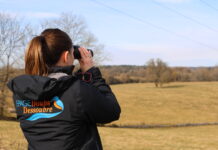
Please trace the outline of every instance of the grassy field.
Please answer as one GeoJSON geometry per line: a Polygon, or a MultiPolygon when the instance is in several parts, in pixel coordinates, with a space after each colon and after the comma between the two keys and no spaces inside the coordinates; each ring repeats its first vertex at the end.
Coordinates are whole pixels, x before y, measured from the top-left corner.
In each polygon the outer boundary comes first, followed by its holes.
{"type": "MultiPolygon", "coordinates": [[[[192,127],[174,128],[152,129],[126,129],[108,128],[100,127],[99,131],[102,138],[102,142],[105,150],[218,150],[218,126],[205,126],[203,127],[192,127]]],[[[20,130],[18,122],[0,121],[1,126],[0,127],[0,150],[26,150],[27,144],[20,130]]]]}
{"type": "MultiPolygon", "coordinates": [[[[120,121],[113,122],[116,124],[130,125],[137,124],[166,124],[193,123],[218,122],[218,82],[197,82],[195,83],[174,83],[167,85],[163,88],[155,88],[153,84],[133,84],[113,85],[112,88],[121,106],[122,110],[120,121]]],[[[201,127],[166,128],[146,129],[123,129],[99,127],[99,130],[105,150],[218,150],[218,126],[203,126],[201,127]]],[[[0,150],[26,150],[26,142],[24,139],[17,122],[4,121],[0,121],[0,150]]]]}
{"type": "Polygon", "coordinates": [[[112,90],[113,90],[122,107],[122,112],[120,120],[113,123],[120,124],[168,124],[189,123],[212,122],[218,122],[218,82],[199,82],[193,83],[172,83],[167,85],[163,88],[155,88],[153,84],[130,84],[116,85],[112,86],[112,90]]]}
{"type": "Polygon", "coordinates": [[[119,129],[103,128],[99,128],[105,150],[218,150],[218,126],[206,126],[204,127],[187,127],[179,128],[157,129],[119,129]]]}

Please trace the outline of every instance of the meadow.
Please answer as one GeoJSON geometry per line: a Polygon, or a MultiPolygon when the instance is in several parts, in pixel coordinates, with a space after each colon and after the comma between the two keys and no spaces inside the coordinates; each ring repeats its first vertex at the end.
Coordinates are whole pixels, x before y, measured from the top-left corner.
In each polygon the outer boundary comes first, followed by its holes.
{"type": "Polygon", "coordinates": [[[121,117],[119,121],[113,122],[116,124],[126,125],[131,124],[168,124],[197,123],[208,122],[218,122],[218,82],[189,82],[184,83],[173,83],[166,85],[162,88],[155,88],[153,84],[149,83],[133,84],[123,84],[111,86],[114,92],[122,107],[122,112],[121,117]]]}
{"type": "MultiPolygon", "coordinates": [[[[168,125],[190,123],[209,123],[218,122],[218,82],[185,82],[183,83],[173,83],[166,85],[162,88],[155,88],[153,84],[149,83],[125,84],[115,85],[111,86],[121,106],[122,110],[120,120],[113,122],[113,124],[120,125],[168,125]]],[[[162,128],[144,129],[124,129],[117,128],[99,127],[99,130],[105,150],[218,150],[218,126],[199,126],[197,127],[162,128]]],[[[0,150],[22,150],[26,149],[26,142],[21,131],[20,130],[18,122],[6,121],[0,121],[0,150]]]]}

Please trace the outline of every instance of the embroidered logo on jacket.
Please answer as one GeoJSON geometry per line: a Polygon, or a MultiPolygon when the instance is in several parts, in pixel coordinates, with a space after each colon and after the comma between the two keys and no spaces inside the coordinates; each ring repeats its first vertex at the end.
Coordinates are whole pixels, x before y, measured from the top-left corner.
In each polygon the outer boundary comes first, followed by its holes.
{"type": "Polygon", "coordinates": [[[26,120],[33,121],[43,118],[51,118],[56,116],[63,112],[64,108],[64,104],[63,103],[59,98],[60,97],[55,96],[50,100],[36,101],[38,100],[16,100],[16,107],[22,107],[23,113],[24,114],[32,114],[31,116],[26,119],[26,120]]]}

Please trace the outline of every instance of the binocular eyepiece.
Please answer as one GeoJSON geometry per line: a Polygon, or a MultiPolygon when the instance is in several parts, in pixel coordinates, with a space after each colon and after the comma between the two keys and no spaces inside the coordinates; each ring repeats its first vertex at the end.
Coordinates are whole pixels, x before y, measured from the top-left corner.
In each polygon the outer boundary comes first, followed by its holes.
{"type": "MultiPolygon", "coordinates": [[[[74,59],[81,59],[81,55],[79,51],[80,46],[78,45],[73,45],[74,51],[74,59]]],[[[92,50],[90,49],[86,49],[91,52],[92,58],[94,55],[94,54],[92,50]]]]}

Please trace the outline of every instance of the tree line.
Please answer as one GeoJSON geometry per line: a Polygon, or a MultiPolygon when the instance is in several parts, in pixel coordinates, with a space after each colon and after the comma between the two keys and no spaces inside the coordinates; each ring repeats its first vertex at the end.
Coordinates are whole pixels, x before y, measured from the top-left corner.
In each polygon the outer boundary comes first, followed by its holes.
{"type": "Polygon", "coordinates": [[[121,66],[101,66],[102,73],[104,77],[109,84],[113,84],[134,83],[140,83],[153,82],[156,87],[160,87],[167,83],[172,82],[186,82],[207,81],[218,81],[218,66],[208,67],[170,67],[166,65],[166,63],[159,59],[153,60],[155,59],[151,59],[143,66],[119,65],[121,66]]]}

